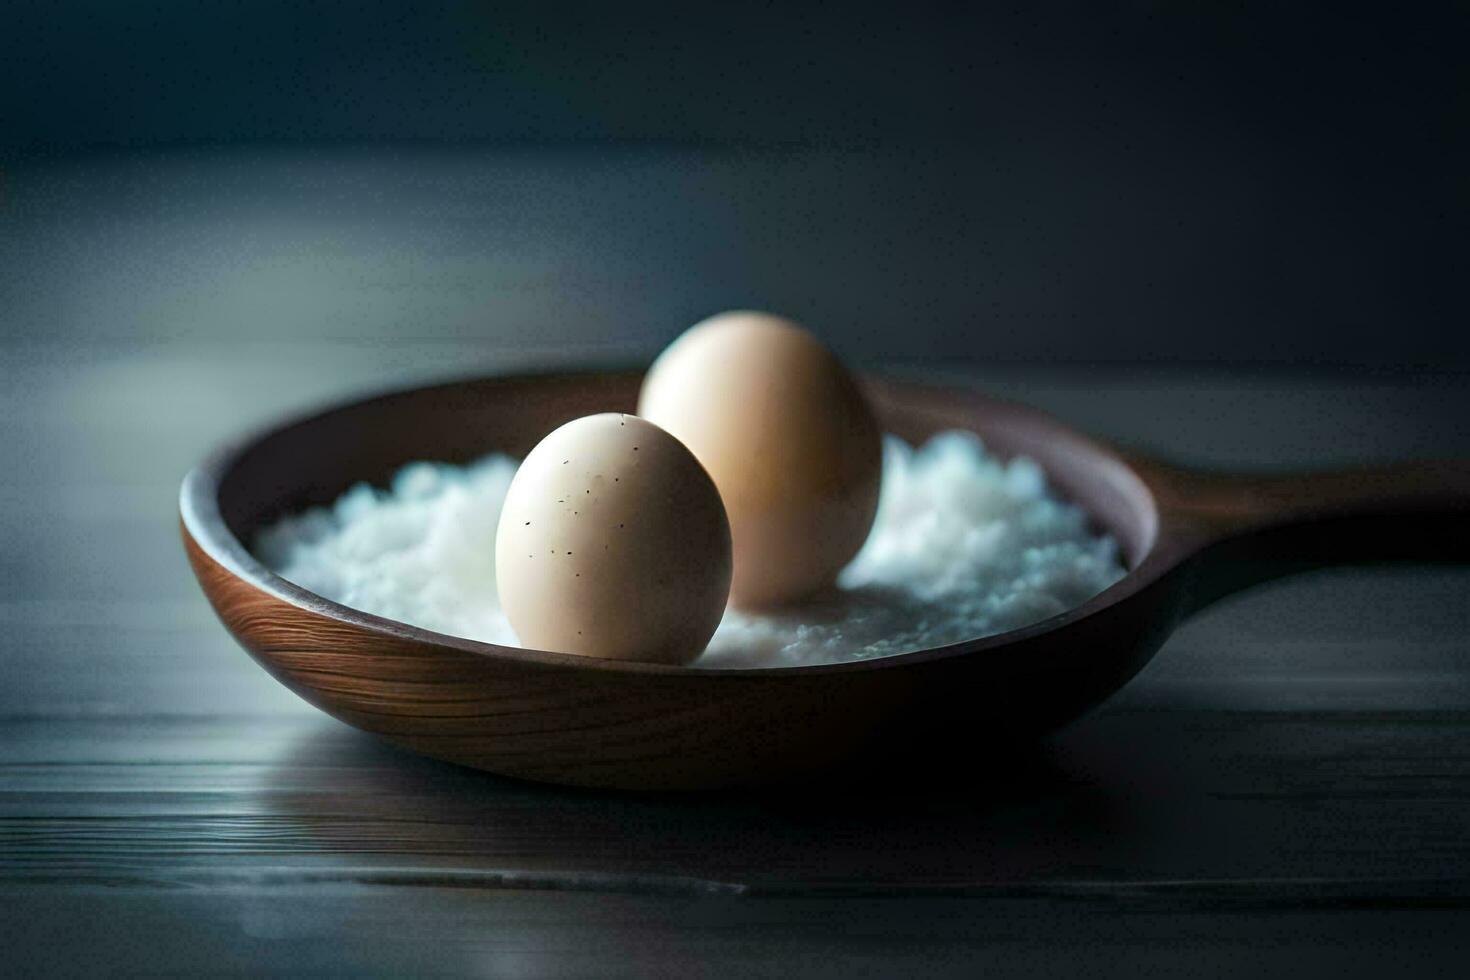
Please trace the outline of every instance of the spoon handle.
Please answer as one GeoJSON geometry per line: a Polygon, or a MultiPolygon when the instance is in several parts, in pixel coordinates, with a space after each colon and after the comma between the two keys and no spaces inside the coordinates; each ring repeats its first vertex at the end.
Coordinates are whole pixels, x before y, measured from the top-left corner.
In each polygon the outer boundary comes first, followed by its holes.
{"type": "Polygon", "coordinates": [[[1239,589],[1287,574],[1331,564],[1394,561],[1470,562],[1470,459],[1417,462],[1282,476],[1225,475],[1172,471],[1154,484],[1161,511],[1161,540],[1190,553],[1193,575],[1186,608],[1196,609],[1239,589]]]}

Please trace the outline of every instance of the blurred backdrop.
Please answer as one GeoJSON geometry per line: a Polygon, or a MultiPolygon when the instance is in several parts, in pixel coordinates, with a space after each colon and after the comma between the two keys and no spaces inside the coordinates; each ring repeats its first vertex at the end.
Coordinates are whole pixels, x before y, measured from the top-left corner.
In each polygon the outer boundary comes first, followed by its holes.
{"type": "Polygon", "coordinates": [[[1412,6],[1043,2],[1011,5],[204,2],[5,4],[0,47],[0,335],[4,341],[181,352],[194,345],[363,344],[433,363],[435,348],[543,361],[646,358],[689,322],[725,306],[763,306],[807,320],[850,357],[865,364],[915,361],[1265,365],[1418,374],[1470,367],[1466,278],[1470,159],[1466,4],[1412,6]]]}

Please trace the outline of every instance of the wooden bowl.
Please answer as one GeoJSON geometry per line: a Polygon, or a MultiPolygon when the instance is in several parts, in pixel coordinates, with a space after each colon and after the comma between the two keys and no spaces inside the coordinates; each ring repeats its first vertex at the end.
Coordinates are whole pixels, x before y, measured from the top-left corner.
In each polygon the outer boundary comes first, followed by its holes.
{"type": "Polygon", "coordinates": [[[424,387],[344,405],[227,446],[186,476],[181,493],[182,538],[197,579],[225,626],[264,668],[294,692],[338,719],[428,756],[500,773],[557,783],[620,788],[709,788],[793,778],[850,759],[906,758],[962,764],[992,730],[1025,737],[1049,731],[1105,699],[1144,665],[1185,612],[1230,589],[1308,564],[1351,556],[1443,554],[1447,519],[1464,527],[1470,470],[1464,463],[1426,464],[1315,477],[1259,479],[1202,475],[1123,455],[1033,410],[968,391],[873,380],[864,382],[884,428],[914,442],[949,427],[975,431],[1000,455],[1026,454],[1041,464],[1058,493],[1077,502],[1119,541],[1131,571],[1120,582],[1078,608],[1018,631],[871,661],[792,668],[714,669],[606,661],[490,644],[444,635],[354,610],[297,587],[263,567],[244,547],[260,527],[288,512],[329,502],[358,480],[382,485],[401,464],[417,459],[467,461],[496,449],[523,456],[547,431],[576,416],[635,408],[640,375],[631,373],[489,378],[424,387]]]}

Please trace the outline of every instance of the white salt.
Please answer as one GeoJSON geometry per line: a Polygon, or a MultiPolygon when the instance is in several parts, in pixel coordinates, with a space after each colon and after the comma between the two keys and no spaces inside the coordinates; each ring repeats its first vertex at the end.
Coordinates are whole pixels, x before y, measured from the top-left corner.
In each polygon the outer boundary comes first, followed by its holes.
{"type": "MultiPolygon", "coordinates": [[[[1024,457],[1001,463],[972,434],[946,431],[916,450],[893,436],[885,437],[881,498],[873,530],[862,550],[842,573],[834,593],[772,615],[728,610],[697,667],[776,667],[859,660],[943,645],[1023,627],[1075,607],[1124,575],[1114,539],[1091,532],[1084,512],[1049,495],[1040,467],[1024,457]]],[[[517,465],[509,456],[494,455],[467,466],[415,462],[403,468],[386,491],[358,484],[330,506],[287,517],[258,534],[254,552],[269,568],[302,587],[353,608],[447,634],[500,644],[517,645],[515,635],[498,604],[495,581],[495,535],[500,509],[517,465]]]]}

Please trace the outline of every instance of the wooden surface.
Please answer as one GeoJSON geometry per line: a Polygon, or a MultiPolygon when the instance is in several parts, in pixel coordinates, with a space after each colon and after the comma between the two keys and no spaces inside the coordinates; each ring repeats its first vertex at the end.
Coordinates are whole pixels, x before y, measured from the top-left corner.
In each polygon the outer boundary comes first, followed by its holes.
{"type": "MultiPolygon", "coordinates": [[[[329,397],[500,360],[479,346],[173,343],[143,347],[8,344],[0,366],[0,852],[0,948],[14,971],[473,973],[488,975],[892,975],[922,967],[935,974],[1240,975],[1260,968],[1301,975],[1453,971],[1470,953],[1470,569],[1402,566],[1322,572],[1240,596],[1192,620],[1118,698],[1042,746],[975,764],[939,785],[867,778],[780,794],[651,798],[543,788],[423,760],[375,742],[304,705],[254,666],[213,619],[184,565],[173,514],[178,477],[218,437],[329,397]]],[[[1077,375],[1008,369],[973,378],[999,394],[1026,399],[1101,435],[1194,463],[1275,468],[1470,452],[1470,396],[1461,382],[1097,370],[1077,375]]]]}

